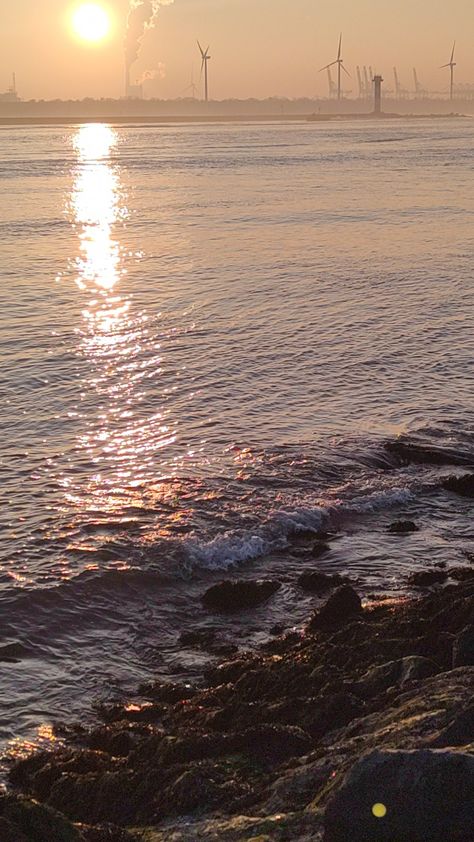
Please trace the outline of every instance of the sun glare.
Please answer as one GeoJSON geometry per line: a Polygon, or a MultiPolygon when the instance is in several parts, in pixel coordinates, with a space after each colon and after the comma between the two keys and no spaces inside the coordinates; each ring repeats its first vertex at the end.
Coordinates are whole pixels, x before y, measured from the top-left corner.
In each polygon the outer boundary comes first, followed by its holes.
{"type": "Polygon", "coordinates": [[[93,3],[87,3],[78,7],[73,14],[73,28],[76,35],[82,40],[93,43],[99,42],[105,39],[109,33],[111,26],[110,18],[106,10],[100,5],[93,3]]]}

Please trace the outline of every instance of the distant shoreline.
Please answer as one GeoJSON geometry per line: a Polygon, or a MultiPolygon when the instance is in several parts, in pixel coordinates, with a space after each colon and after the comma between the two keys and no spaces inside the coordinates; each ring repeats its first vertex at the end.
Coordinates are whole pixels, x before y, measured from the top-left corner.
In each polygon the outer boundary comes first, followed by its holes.
{"type": "Polygon", "coordinates": [[[208,124],[297,122],[301,123],[314,122],[334,122],[371,119],[378,120],[403,120],[468,118],[468,115],[456,113],[442,114],[411,114],[383,113],[378,117],[372,112],[367,113],[325,114],[226,115],[166,116],[147,115],[141,116],[136,115],[70,116],[16,116],[0,117],[0,127],[56,126],[69,125],[81,125],[93,123],[102,123],[139,126],[148,125],[193,124],[208,124]]]}

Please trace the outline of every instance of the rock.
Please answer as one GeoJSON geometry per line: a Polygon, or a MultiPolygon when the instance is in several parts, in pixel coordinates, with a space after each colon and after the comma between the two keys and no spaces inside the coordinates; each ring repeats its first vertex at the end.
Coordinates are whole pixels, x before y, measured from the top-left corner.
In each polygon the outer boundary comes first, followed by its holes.
{"type": "Polygon", "coordinates": [[[419,571],[411,575],[408,580],[409,583],[418,587],[428,587],[437,584],[443,584],[448,578],[448,573],[444,570],[436,569],[430,569],[432,570],[419,571]]]}
{"type": "Polygon", "coordinates": [[[0,837],[3,841],[8,839],[7,833],[13,828],[16,834],[13,838],[15,842],[23,842],[23,838],[30,842],[68,842],[83,842],[84,838],[80,832],[62,815],[49,807],[28,799],[22,799],[8,796],[1,803],[2,818],[4,825],[5,835],[0,837]]]}
{"type": "Polygon", "coordinates": [[[359,596],[352,587],[345,585],[336,590],[322,607],[315,614],[310,622],[309,627],[310,630],[326,629],[343,624],[355,617],[362,615],[362,607],[361,600],[359,596]]]}
{"type": "Polygon", "coordinates": [[[473,703],[456,715],[454,719],[431,744],[431,747],[443,748],[453,746],[466,746],[474,742],[474,704],[473,703]]]}
{"type": "Polygon", "coordinates": [[[226,580],[208,589],[202,597],[203,605],[207,608],[218,611],[234,611],[243,610],[255,607],[265,602],[280,589],[282,583],[272,580],[234,581],[226,580]]]}
{"type": "Polygon", "coordinates": [[[313,742],[308,734],[300,728],[295,726],[263,724],[249,729],[241,735],[237,735],[234,741],[235,749],[251,757],[259,762],[264,763],[272,767],[280,764],[294,757],[299,757],[308,753],[313,746],[313,742]]]}
{"type": "Polygon", "coordinates": [[[474,755],[444,750],[425,750],[410,751],[377,750],[362,758],[352,769],[326,810],[324,820],[326,842],[405,842],[466,842],[474,838],[474,755]],[[372,811],[375,804],[385,806],[386,814],[378,819],[372,811]]]}
{"type": "Polygon", "coordinates": [[[322,541],[318,541],[312,547],[309,554],[314,558],[319,558],[329,552],[331,548],[327,543],[322,541]]]}
{"type": "Polygon", "coordinates": [[[112,824],[104,824],[95,826],[80,825],[79,828],[84,838],[85,842],[139,842],[139,837],[133,835],[124,829],[112,824]]]}
{"type": "Polygon", "coordinates": [[[176,683],[166,683],[158,681],[152,683],[140,685],[139,690],[140,694],[149,698],[158,703],[173,705],[179,702],[188,700],[194,697],[198,691],[189,685],[185,685],[176,683]]]}
{"type": "Polygon", "coordinates": [[[455,567],[448,570],[449,577],[458,581],[465,581],[469,580],[474,579],[474,567],[455,567]]]}
{"type": "Polygon", "coordinates": [[[224,639],[220,638],[216,629],[205,629],[182,633],[179,638],[179,642],[184,646],[203,651],[216,656],[227,657],[234,654],[238,651],[238,646],[224,639]]]}
{"type": "Polygon", "coordinates": [[[446,490],[464,497],[470,498],[474,498],[474,474],[466,474],[460,477],[452,476],[445,480],[442,484],[443,488],[446,490]]]}
{"type": "Polygon", "coordinates": [[[338,574],[327,574],[317,570],[303,572],[298,578],[298,585],[304,590],[315,593],[322,594],[342,584],[345,580],[338,574]]]}
{"type": "Polygon", "coordinates": [[[453,668],[464,666],[474,666],[474,625],[470,625],[465,627],[456,638],[453,645],[453,668]]]}
{"type": "Polygon", "coordinates": [[[403,689],[405,685],[412,681],[418,681],[436,674],[439,668],[432,660],[419,656],[408,656],[401,659],[392,661],[373,667],[357,682],[352,685],[352,690],[363,699],[368,699],[386,692],[391,687],[396,686],[403,689]]]}
{"type": "Polygon", "coordinates": [[[412,521],[408,520],[399,520],[392,523],[389,527],[388,531],[393,534],[407,534],[419,531],[419,527],[412,521]]]}

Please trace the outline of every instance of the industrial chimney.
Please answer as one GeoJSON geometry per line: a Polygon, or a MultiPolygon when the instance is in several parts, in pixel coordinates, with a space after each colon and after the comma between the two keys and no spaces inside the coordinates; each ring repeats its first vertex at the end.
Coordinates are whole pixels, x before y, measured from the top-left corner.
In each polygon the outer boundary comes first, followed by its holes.
{"type": "Polygon", "coordinates": [[[381,115],[381,88],[383,80],[382,75],[375,75],[373,79],[374,87],[374,113],[377,117],[381,115]]]}

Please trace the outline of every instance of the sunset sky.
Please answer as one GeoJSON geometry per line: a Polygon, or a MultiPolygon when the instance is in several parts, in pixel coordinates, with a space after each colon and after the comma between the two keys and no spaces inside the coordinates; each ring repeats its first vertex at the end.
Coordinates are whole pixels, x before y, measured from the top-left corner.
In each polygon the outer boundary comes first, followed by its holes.
{"type": "MultiPolygon", "coordinates": [[[[344,30],[343,58],[351,74],[357,65],[369,64],[384,74],[392,86],[392,66],[397,64],[402,85],[412,88],[412,69],[415,64],[422,84],[436,90],[448,90],[448,72],[438,67],[449,60],[453,39],[457,40],[456,82],[474,82],[474,3],[470,0],[378,0],[203,0],[175,0],[174,4],[161,8],[155,29],[147,33],[139,59],[132,71],[132,81],[148,70],[159,70],[157,78],[146,83],[145,95],[169,98],[185,95],[194,70],[194,81],[199,84],[200,62],[195,38],[211,45],[210,98],[325,95],[327,88],[326,76],[317,70],[336,57],[338,32],[344,30]]],[[[123,94],[123,43],[129,0],[109,0],[99,4],[109,12],[113,24],[109,37],[93,46],[75,37],[70,21],[81,0],[0,0],[0,91],[8,88],[13,70],[17,75],[19,94],[24,98],[48,98],[117,97],[123,94]]],[[[356,79],[345,79],[345,88],[357,91],[356,79]]]]}

